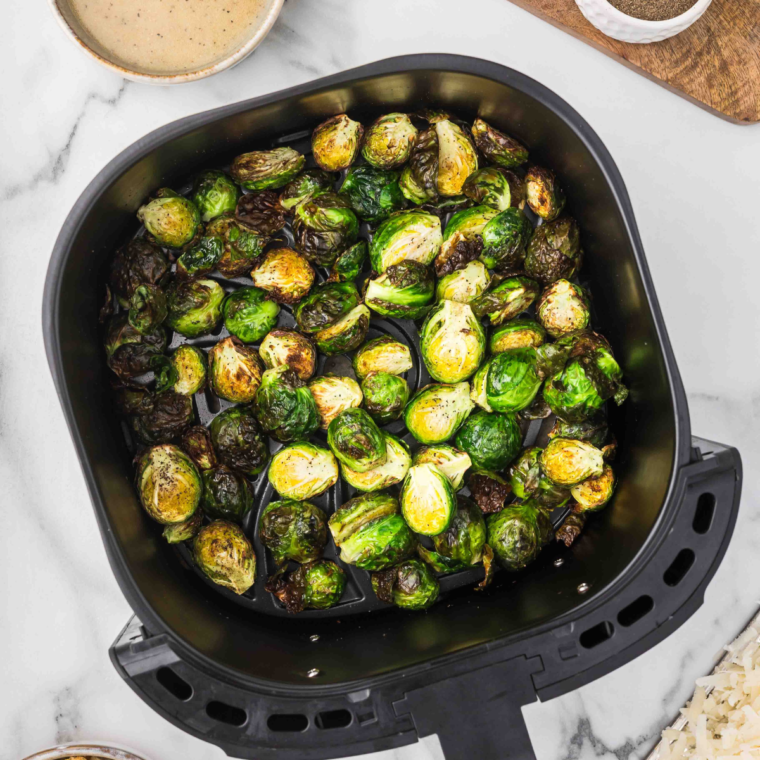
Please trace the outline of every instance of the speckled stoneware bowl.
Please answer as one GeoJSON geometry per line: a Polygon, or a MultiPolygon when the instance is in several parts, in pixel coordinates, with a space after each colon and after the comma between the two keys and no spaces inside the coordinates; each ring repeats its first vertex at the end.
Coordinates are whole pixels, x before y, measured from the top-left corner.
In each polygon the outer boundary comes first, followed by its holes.
{"type": "Polygon", "coordinates": [[[26,758],[23,760],[65,760],[72,757],[101,758],[105,760],[149,760],[143,756],[126,749],[99,742],[90,742],[86,743],[73,743],[60,745],[41,751],[26,758]]]}
{"type": "Polygon", "coordinates": [[[671,19],[660,21],[652,21],[635,18],[621,12],[606,0],[576,0],[577,5],[587,20],[607,36],[621,41],[633,43],[649,43],[661,41],[676,35],[683,31],[699,19],[708,8],[712,0],[699,0],[684,13],[671,19]]]}
{"type": "Polygon", "coordinates": [[[196,70],[173,73],[155,74],[131,69],[109,56],[108,51],[93,38],[84,28],[72,10],[69,0],[47,0],[53,13],[66,34],[79,48],[96,61],[125,78],[144,83],[160,85],[181,84],[205,78],[230,68],[245,59],[257,47],[270,31],[281,11],[284,0],[268,0],[268,6],[258,25],[251,30],[251,35],[245,43],[225,57],[212,64],[196,70]]]}

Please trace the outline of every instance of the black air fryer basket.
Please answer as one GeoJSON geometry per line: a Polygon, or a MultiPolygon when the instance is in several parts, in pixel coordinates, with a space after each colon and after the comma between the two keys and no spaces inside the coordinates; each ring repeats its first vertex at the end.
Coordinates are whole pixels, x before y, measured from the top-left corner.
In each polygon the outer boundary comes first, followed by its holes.
{"type": "MultiPolygon", "coordinates": [[[[401,746],[436,732],[448,760],[520,758],[533,756],[520,706],[561,695],[621,666],[666,637],[697,609],[729,543],[739,504],[742,465],[736,450],[691,436],[686,400],[650,277],[626,190],[611,157],[588,125],[560,98],[520,73],[482,60],[442,55],[390,59],[278,93],[183,119],[145,136],[111,162],[87,188],[68,217],[53,252],[44,295],[44,333],[50,366],[83,468],[111,566],[136,615],[110,651],[114,665],[137,694],[172,723],[237,757],[288,760],[336,758],[401,746]],[[108,374],[99,337],[98,314],[107,264],[117,247],[135,231],[135,211],[148,194],[160,186],[180,187],[199,169],[223,165],[242,151],[302,141],[319,121],[345,110],[365,124],[384,112],[419,110],[422,106],[442,108],[471,121],[477,114],[527,143],[536,162],[552,167],[560,177],[582,231],[586,261],[582,274],[593,293],[597,320],[614,347],[632,393],[612,422],[620,445],[616,467],[620,482],[612,505],[589,521],[581,539],[570,549],[553,544],[521,575],[499,574],[489,590],[474,593],[471,580],[445,579],[443,600],[424,613],[377,608],[365,572],[353,572],[344,601],[335,610],[286,616],[263,590],[265,559],[258,543],[259,578],[251,596],[241,600],[205,584],[142,511],[134,491],[130,458],[108,391],[108,374]]],[[[378,322],[376,327],[416,344],[408,325],[378,322]]],[[[338,486],[323,504],[329,511],[347,497],[338,486]]],[[[269,497],[264,476],[256,486],[261,506],[269,497]]],[[[200,398],[197,409],[204,422],[211,412],[200,398]]]]}

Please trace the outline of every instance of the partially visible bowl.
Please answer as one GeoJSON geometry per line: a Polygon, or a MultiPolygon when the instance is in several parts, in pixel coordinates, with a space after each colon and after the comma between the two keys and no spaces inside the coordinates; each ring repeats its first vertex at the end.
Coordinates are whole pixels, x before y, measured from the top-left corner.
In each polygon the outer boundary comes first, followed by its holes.
{"type": "Polygon", "coordinates": [[[51,10],[66,34],[79,48],[96,61],[123,77],[135,81],[151,84],[164,85],[185,83],[205,78],[230,68],[245,59],[263,40],[272,28],[282,9],[284,0],[268,0],[266,9],[257,25],[251,29],[250,37],[242,44],[225,56],[196,70],[171,72],[153,73],[132,68],[117,59],[87,31],[73,10],[69,0],[48,0],[51,10]]]}
{"type": "Polygon", "coordinates": [[[78,757],[91,758],[102,758],[106,760],[148,760],[143,756],[137,755],[126,749],[95,742],[86,744],[74,743],[59,745],[39,752],[29,756],[23,760],[65,760],[78,757]]]}

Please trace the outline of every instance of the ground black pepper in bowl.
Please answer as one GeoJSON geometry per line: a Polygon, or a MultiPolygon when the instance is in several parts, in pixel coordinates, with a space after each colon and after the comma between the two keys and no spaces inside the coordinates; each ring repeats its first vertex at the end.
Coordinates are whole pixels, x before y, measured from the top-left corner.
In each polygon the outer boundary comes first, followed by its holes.
{"type": "Polygon", "coordinates": [[[655,21],[669,20],[683,14],[696,4],[697,0],[607,0],[611,5],[620,11],[632,17],[644,20],[655,21]]]}

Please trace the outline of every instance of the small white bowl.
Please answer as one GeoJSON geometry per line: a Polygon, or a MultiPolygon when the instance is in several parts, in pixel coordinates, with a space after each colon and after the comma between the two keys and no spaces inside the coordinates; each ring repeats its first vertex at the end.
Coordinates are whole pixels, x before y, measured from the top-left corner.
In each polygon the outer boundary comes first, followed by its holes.
{"type": "Polygon", "coordinates": [[[245,59],[257,47],[270,31],[281,11],[285,0],[271,0],[268,11],[247,41],[231,54],[215,63],[193,71],[163,74],[155,74],[133,70],[106,56],[105,52],[98,52],[96,48],[100,48],[78,21],[67,0],[48,0],[51,10],[66,34],[82,50],[96,61],[125,78],[142,83],[161,85],[187,83],[208,77],[230,68],[245,59]]]}
{"type": "Polygon", "coordinates": [[[700,18],[713,0],[699,0],[684,13],[671,19],[656,21],[643,20],[624,14],[606,0],[576,0],[578,7],[589,22],[606,35],[617,40],[633,43],[648,43],[661,41],[676,35],[683,31],[700,18]]]}

